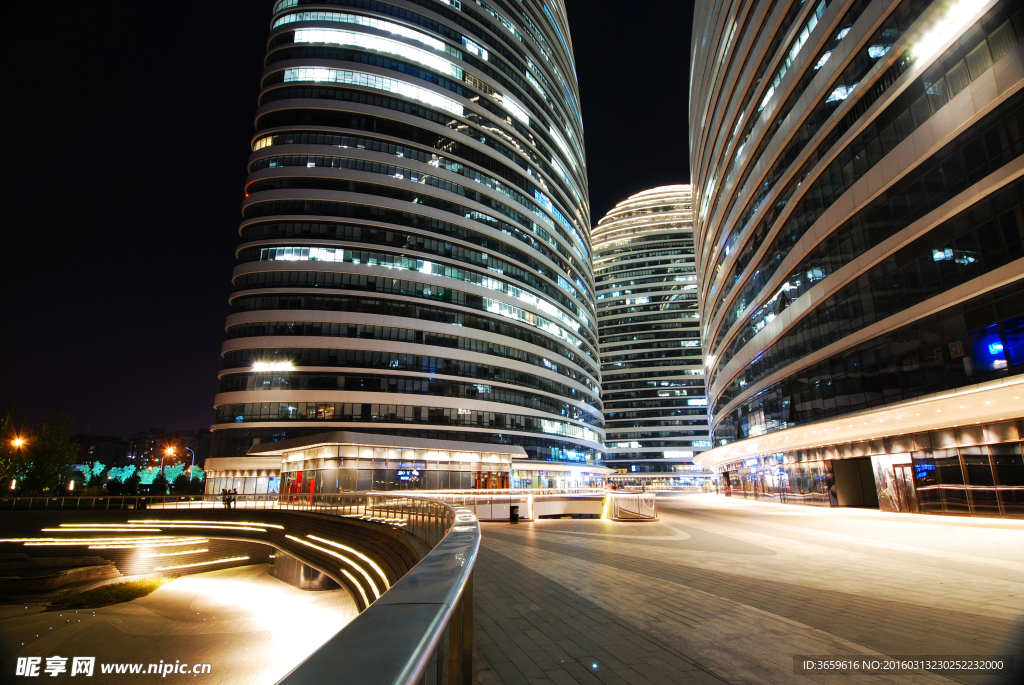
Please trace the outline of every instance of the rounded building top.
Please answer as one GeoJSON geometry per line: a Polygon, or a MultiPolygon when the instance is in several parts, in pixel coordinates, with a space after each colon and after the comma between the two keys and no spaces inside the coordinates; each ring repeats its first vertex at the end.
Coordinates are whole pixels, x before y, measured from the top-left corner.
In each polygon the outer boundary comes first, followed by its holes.
{"type": "Polygon", "coordinates": [[[619,203],[600,220],[592,235],[595,251],[602,245],[642,233],[669,230],[684,227],[692,227],[693,216],[692,207],[692,190],[690,184],[679,184],[658,187],[637,193],[619,203]]]}

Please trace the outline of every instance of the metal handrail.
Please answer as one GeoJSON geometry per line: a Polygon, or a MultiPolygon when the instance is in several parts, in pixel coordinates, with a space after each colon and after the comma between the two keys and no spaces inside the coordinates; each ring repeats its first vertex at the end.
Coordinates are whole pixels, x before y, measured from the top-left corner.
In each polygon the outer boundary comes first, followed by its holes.
{"type": "MultiPolygon", "coordinates": [[[[314,512],[381,522],[406,531],[432,547],[444,537],[453,520],[451,508],[436,500],[411,496],[396,497],[392,494],[380,493],[285,494],[268,493],[266,494],[232,495],[231,506],[240,509],[314,512]]],[[[0,510],[166,510],[223,508],[228,507],[221,495],[56,497],[20,497],[0,498],[0,510]]]]}
{"type": "Polygon", "coordinates": [[[610,494],[606,501],[606,507],[611,518],[617,520],[657,520],[657,497],[656,493],[627,492],[610,494]]]}
{"type": "Polygon", "coordinates": [[[325,682],[334,682],[342,673],[346,682],[386,685],[411,685],[425,681],[429,671],[429,682],[468,685],[472,682],[472,572],[480,544],[480,527],[475,517],[465,509],[452,509],[456,521],[444,538],[416,565],[375,602],[280,681],[280,685],[320,685],[325,682]]]}

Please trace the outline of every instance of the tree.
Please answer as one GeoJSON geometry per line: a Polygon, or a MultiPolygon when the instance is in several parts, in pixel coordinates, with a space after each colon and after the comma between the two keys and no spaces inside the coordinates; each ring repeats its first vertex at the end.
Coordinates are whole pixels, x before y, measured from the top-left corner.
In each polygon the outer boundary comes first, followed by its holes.
{"type": "Polygon", "coordinates": [[[102,482],[102,475],[106,469],[105,465],[98,461],[95,461],[92,466],[86,468],[84,474],[86,477],[86,485],[91,486],[103,483],[102,482]]]}
{"type": "Polygon", "coordinates": [[[190,477],[188,484],[188,490],[189,494],[197,495],[201,495],[205,493],[205,472],[199,465],[193,465],[189,473],[190,477]]]}
{"type": "Polygon", "coordinates": [[[142,485],[150,486],[153,483],[158,473],[159,472],[151,467],[140,471],[136,474],[139,478],[142,485]]]}
{"type": "Polygon", "coordinates": [[[173,492],[177,494],[187,494],[191,492],[190,484],[191,480],[188,473],[180,473],[173,481],[173,492]]]}
{"type": "Polygon", "coordinates": [[[162,496],[167,495],[168,489],[168,480],[163,470],[156,471],[156,475],[153,479],[150,485],[150,494],[162,496]]]}
{"type": "Polygon", "coordinates": [[[67,411],[57,410],[45,421],[34,428],[27,440],[27,459],[23,482],[23,490],[29,493],[58,492],[66,488],[71,476],[72,467],[79,453],[79,445],[72,439],[73,419],[67,411]]]}
{"type": "Polygon", "coordinates": [[[25,452],[27,445],[18,443],[18,439],[23,439],[25,434],[21,417],[16,405],[12,405],[0,415],[0,469],[0,488],[7,489],[12,481],[19,480],[23,474],[26,461],[26,456],[25,452]]]}
{"type": "Polygon", "coordinates": [[[135,494],[136,490],[132,492],[127,484],[133,476],[136,478],[135,483],[137,488],[136,466],[131,465],[120,467],[111,467],[108,472],[108,477],[105,484],[108,494],[115,496],[122,495],[135,494]]]}
{"type": "Polygon", "coordinates": [[[105,465],[96,460],[91,466],[85,466],[81,472],[84,478],[84,486],[81,492],[82,495],[96,496],[104,494],[108,480],[105,476],[106,469],[105,465]]]}
{"type": "Polygon", "coordinates": [[[108,472],[109,478],[117,481],[123,483],[134,474],[137,466],[131,465],[120,467],[111,467],[108,472]]]}
{"type": "Polygon", "coordinates": [[[178,463],[164,468],[164,474],[168,483],[175,483],[178,477],[184,473],[186,467],[182,464],[178,463]]]}
{"type": "Polygon", "coordinates": [[[119,480],[115,478],[108,478],[105,484],[106,493],[111,496],[119,496],[123,494],[124,484],[119,480]]]}
{"type": "Polygon", "coordinates": [[[123,481],[121,488],[121,494],[128,496],[136,495],[139,493],[140,477],[139,472],[133,469],[132,473],[123,481]]]}
{"type": "Polygon", "coordinates": [[[201,495],[205,493],[205,480],[206,474],[202,467],[198,465],[191,466],[189,471],[190,477],[188,493],[195,495],[201,495]]]}

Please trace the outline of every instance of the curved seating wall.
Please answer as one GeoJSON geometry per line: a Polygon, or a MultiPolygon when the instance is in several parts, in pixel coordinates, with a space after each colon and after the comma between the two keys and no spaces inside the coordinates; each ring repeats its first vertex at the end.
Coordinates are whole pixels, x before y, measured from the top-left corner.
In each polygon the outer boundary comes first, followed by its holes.
{"type": "MultiPolygon", "coordinates": [[[[60,533],[42,531],[57,528],[64,524],[121,524],[156,521],[178,526],[199,522],[236,524],[229,529],[204,528],[199,525],[181,528],[161,528],[157,522],[150,528],[160,528],[161,534],[197,536],[212,540],[232,540],[260,543],[286,553],[325,574],[352,594],[360,611],[395,583],[430,550],[425,544],[410,534],[383,524],[352,519],[324,513],[234,509],[210,509],[194,510],[150,509],[146,510],[90,510],[10,511],[0,513],[0,529],[9,538],[61,537],[60,533]],[[253,526],[238,527],[240,521],[266,525],[263,529],[253,526]]],[[[5,543],[13,551],[22,547],[16,543],[5,543]]],[[[97,536],[95,531],[79,537],[97,536]]],[[[103,550],[88,550],[93,555],[103,550]]]]}

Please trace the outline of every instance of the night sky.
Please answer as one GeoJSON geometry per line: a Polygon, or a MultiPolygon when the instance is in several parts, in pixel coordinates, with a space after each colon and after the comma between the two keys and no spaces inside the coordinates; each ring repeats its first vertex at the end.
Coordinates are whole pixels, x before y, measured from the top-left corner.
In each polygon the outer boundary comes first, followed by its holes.
{"type": "MultiPolygon", "coordinates": [[[[210,427],[218,369],[245,171],[272,4],[223,0],[212,3],[66,3],[45,9],[27,2],[13,7],[9,25],[27,28],[11,32],[8,59],[17,74],[7,85],[7,181],[5,186],[2,351],[4,379],[0,407],[16,401],[30,422],[40,421],[57,408],[71,411],[80,431],[124,436],[151,427],[194,429],[210,427]]],[[[593,222],[626,196],[653,186],[689,181],[686,127],[692,2],[649,2],[630,13],[628,4],[567,0],[582,100],[593,222]]]]}

